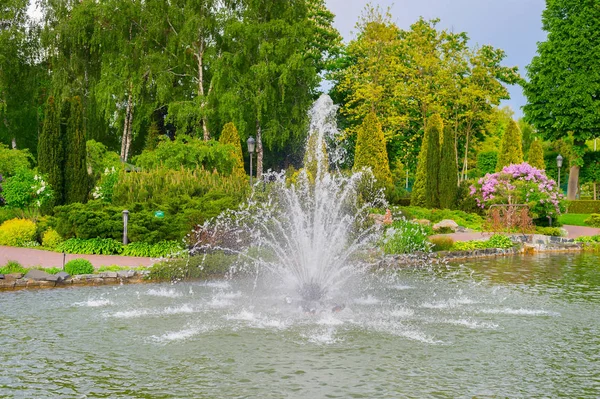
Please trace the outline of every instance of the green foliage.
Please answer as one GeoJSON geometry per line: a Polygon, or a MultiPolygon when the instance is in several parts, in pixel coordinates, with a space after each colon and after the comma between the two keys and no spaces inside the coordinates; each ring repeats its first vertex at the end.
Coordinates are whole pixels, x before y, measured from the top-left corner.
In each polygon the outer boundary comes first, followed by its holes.
{"type": "Polygon", "coordinates": [[[19,262],[13,261],[8,261],[6,265],[0,268],[0,274],[10,274],[17,273],[26,274],[28,270],[28,269],[22,266],[19,262]]]}
{"type": "Polygon", "coordinates": [[[115,240],[107,238],[96,238],[86,239],[72,238],[63,242],[56,247],[56,251],[72,254],[108,255],[117,255],[122,253],[123,249],[123,245],[119,242],[115,240]]]}
{"type": "Polygon", "coordinates": [[[224,176],[201,168],[191,169],[181,167],[177,170],[173,169],[162,168],[132,173],[121,172],[117,183],[114,188],[114,192],[112,200],[112,204],[128,204],[140,202],[152,202],[160,204],[165,204],[171,202],[173,197],[201,197],[213,193],[222,193],[232,197],[232,202],[240,201],[248,190],[247,180],[238,176],[224,176]]]}
{"type": "Polygon", "coordinates": [[[66,135],[64,144],[65,150],[64,179],[64,187],[65,203],[82,202],[87,202],[89,191],[89,178],[87,172],[85,130],[84,132],[83,110],[80,97],[76,96],[71,99],[69,117],[67,123],[66,135]]]}
{"type": "Polygon", "coordinates": [[[495,234],[485,241],[481,240],[459,241],[454,243],[452,250],[457,251],[468,251],[480,249],[496,248],[505,249],[512,248],[514,244],[511,239],[507,236],[499,234],[495,234]]]}
{"type": "Polygon", "coordinates": [[[393,222],[391,227],[387,229],[383,244],[383,249],[386,254],[404,254],[413,253],[417,251],[429,251],[431,245],[427,239],[428,233],[424,227],[417,223],[411,222],[405,219],[400,219],[393,222]]]}
{"type": "Polygon", "coordinates": [[[224,144],[213,140],[205,141],[182,134],[178,134],[176,139],[173,141],[166,139],[161,140],[155,150],[144,150],[141,155],[137,156],[133,160],[136,165],[146,170],[154,170],[157,168],[165,168],[175,170],[179,170],[182,168],[194,170],[201,168],[211,172],[215,170],[222,174],[227,175],[232,174],[234,167],[239,167],[236,151],[235,147],[231,144],[224,144]]]}
{"type": "Polygon", "coordinates": [[[353,171],[359,171],[365,168],[370,168],[376,180],[375,188],[383,188],[387,192],[391,191],[393,185],[392,180],[384,137],[381,125],[375,113],[371,112],[366,117],[361,127],[358,132],[354,162],[353,171]]]}
{"type": "Polygon", "coordinates": [[[36,218],[39,212],[39,208],[49,203],[54,198],[54,190],[46,182],[45,178],[34,171],[27,169],[19,169],[14,176],[10,177],[3,184],[3,194],[7,208],[20,209],[22,216],[36,218]]]}
{"type": "Polygon", "coordinates": [[[94,268],[90,261],[82,258],[74,259],[66,263],[64,268],[66,273],[71,275],[94,274],[94,268]]]}
{"type": "Polygon", "coordinates": [[[24,169],[30,169],[34,161],[33,157],[27,148],[23,150],[11,149],[6,145],[0,142],[0,176],[7,178],[15,174],[17,170],[24,169]]]}
{"type": "Polygon", "coordinates": [[[496,169],[496,165],[498,161],[498,151],[484,151],[477,154],[477,168],[479,176],[484,176],[489,173],[490,174],[494,173],[496,169]]]}
{"type": "Polygon", "coordinates": [[[242,177],[246,176],[244,165],[242,149],[241,144],[241,140],[236,127],[231,121],[224,126],[219,139],[219,143],[233,146],[233,150],[231,153],[231,157],[236,160],[232,171],[232,175],[242,177]]]}
{"type": "Polygon", "coordinates": [[[546,227],[536,226],[535,232],[538,234],[557,237],[563,237],[567,236],[567,232],[563,229],[558,227],[546,227]]]}
{"type": "Polygon", "coordinates": [[[450,237],[441,236],[439,237],[432,237],[428,240],[431,242],[432,246],[432,250],[435,252],[442,251],[446,251],[450,250],[453,246],[454,244],[454,240],[450,237]]]}
{"type": "Polygon", "coordinates": [[[146,139],[144,150],[152,151],[156,149],[160,141],[160,131],[157,122],[153,120],[150,125],[146,139]]]}
{"type": "Polygon", "coordinates": [[[600,151],[592,151],[586,153],[583,158],[583,166],[581,169],[579,178],[582,183],[596,183],[600,182],[600,151]]]}
{"type": "Polygon", "coordinates": [[[430,208],[436,208],[440,206],[439,186],[440,178],[440,142],[443,131],[443,122],[441,116],[438,114],[434,114],[429,118],[426,129],[427,140],[422,145],[427,146],[426,153],[427,162],[426,163],[426,180],[425,189],[426,206],[430,208]]]}
{"type": "Polygon", "coordinates": [[[414,185],[413,184],[411,195],[411,206],[422,207],[427,206],[426,188],[427,180],[427,165],[428,133],[426,132],[423,138],[423,143],[418,156],[418,160],[414,185]]]}
{"type": "Polygon", "coordinates": [[[591,214],[589,218],[587,218],[584,222],[587,226],[596,227],[600,227],[600,214],[594,213],[592,214],[591,214]]]}
{"type": "Polygon", "coordinates": [[[568,201],[567,205],[568,213],[579,214],[583,214],[600,213],[600,201],[586,200],[574,200],[572,201],[568,201]]]}
{"type": "Polygon", "coordinates": [[[575,239],[576,242],[589,243],[595,243],[600,242],[600,235],[596,235],[592,236],[581,236],[575,239]]]}
{"type": "Polygon", "coordinates": [[[162,241],[155,244],[151,244],[144,242],[137,242],[131,243],[124,247],[121,255],[126,256],[149,257],[156,258],[169,256],[179,254],[183,249],[181,243],[176,241],[162,241]]]}
{"type": "Polygon", "coordinates": [[[18,210],[0,206],[0,224],[8,220],[13,219],[17,217],[21,214],[18,210]]]}
{"type": "Polygon", "coordinates": [[[21,219],[17,218],[6,221],[0,225],[0,245],[15,246],[23,246],[27,243],[35,240],[36,228],[35,224],[33,221],[26,219],[21,219]]]}
{"type": "Polygon", "coordinates": [[[498,160],[496,166],[496,171],[500,171],[506,166],[513,164],[520,164],[523,162],[522,137],[520,129],[517,123],[513,120],[511,120],[506,131],[505,132],[502,141],[500,152],[498,155],[498,160]]]}
{"type": "Polygon", "coordinates": [[[303,165],[312,180],[319,176],[319,172],[326,173],[329,169],[329,159],[327,151],[327,147],[325,141],[321,140],[317,132],[311,132],[309,135],[306,145],[304,157],[303,161],[303,165]],[[319,171],[319,164],[324,170],[319,171]],[[322,141],[319,144],[318,141],[322,141]]]}
{"type": "Polygon", "coordinates": [[[43,233],[42,238],[42,246],[46,248],[53,249],[63,242],[63,240],[61,236],[53,229],[48,229],[43,233]]]}
{"type": "Polygon", "coordinates": [[[107,168],[101,176],[98,182],[98,184],[94,189],[92,193],[93,199],[101,200],[106,203],[111,203],[113,199],[115,188],[119,180],[119,175],[122,169],[117,169],[113,167],[109,169],[107,168]]]}
{"type": "Polygon", "coordinates": [[[532,166],[536,168],[541,170],[545,170],[546,168],[544,159],[544,155],[541,140],[536,140],[532,142],[529,150],[528,159],[528,163],[532,166]]]}
{"type": "Polygon", "coordinates": [[[94,183],[100,179],[102,175],[114,169],[118,170],[122,169],[122,163],[118,154],[113,151],[109,151],[105,145],[94,140],[88,140],[86,143],[86,149],[87,169],[91,173],[94,183]]]}
{"type": "Polygon", "coordinates": [[[207,278],[213,275],[222,275],[228,272],[237,260],[237,256],[233,255],[228,255],[222,252],[216,252],[208,254],[180,259],[176,259],[160,262],[153,265],[150,271],[149,278],[154,280],[165,281],[173,281],[197,278],[207,278]]]}
{"type": "Polygon", "coordinates": [[[58,100],[51,96],[48,99],[45,111],[45,116],[43,128],[40,135],[38,145],[38,167],[40,172],[47,176],[48,183],[54,191],[54,195],[53,199],[55,204],[62,204],[64,200],[64,161],[65,157],[63,145],[65,141],[61,129],[60,121],[61,115],[61,105],[57,104],[58,100]]]}
{"type": "Polygon", "coordinates": [[[460,226],[475,230],[481,230],[484,219],[479,215],[475,213],[470,213],[458,210],[450,210],[444,209],[444,210],[421,208],[423,207],[408,206],[410,207],[399,207],[402,214],[409,218],[420,219],[425,219],[435,223],[445,219],[450,219],[455,221],[460,226]]]}
{"type": "Polygon", "coordinates": [[[439,186],[440,208],[454,209],[456,204],[458,188],[458,181],[457,156],[454,141],[454,133],[449,125],[444,128],[443,133],[439,174],[439,186]]]}

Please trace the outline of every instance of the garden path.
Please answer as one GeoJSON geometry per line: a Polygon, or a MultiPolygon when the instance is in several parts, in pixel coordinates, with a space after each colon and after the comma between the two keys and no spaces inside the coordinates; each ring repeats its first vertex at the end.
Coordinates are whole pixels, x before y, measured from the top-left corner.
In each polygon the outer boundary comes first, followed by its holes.
{"type": "MultiPolygon", "coordinates": [[[[63,254],[50,251],[28,248],[21,248],[4,246],[0,246],[0,265],[3,266],[9,261],[16,261],[25,267],[34,267],[41,266],[45,268],[58,267],[62,267],[63,263],[63,254]]],[[[96,269],[102,266],[116,265],[133,267],[144,266],[150,266],[156,261],[151,258],[110,255],[87,255],[65,254],[65,262],[78,258],[84,258],[89,260],[96,269]]]]}

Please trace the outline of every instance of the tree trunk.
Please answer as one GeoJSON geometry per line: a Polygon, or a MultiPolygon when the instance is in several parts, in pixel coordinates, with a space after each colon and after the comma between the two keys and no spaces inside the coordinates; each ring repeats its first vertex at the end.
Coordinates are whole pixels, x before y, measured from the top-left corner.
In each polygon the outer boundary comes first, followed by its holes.
{"type": "Polygon", "coordinates": [[[256,142],[257,161],[256,168],[256,177],[258,181],[262,178],[263,168],[263,153],[262,134],[260,122],[257,119],[256,124],[257,133],[256,142]]]}
{"type": "Polygon", "coordinates": [[[570,168],[568,181],[567,198],[569,200],[574,200],[576,199],[578,183],[579,183],[579,175],[580,167],[575,165],[570,168]]]}
{"type": "Polygon", "coordinates": [[[467,130],[466,134],[465,151],[463,165],[461,175],[461,181],[463,181],[467,179],[468,158],[469,140],[469,130],[467,130]]]}
{"type": "Polygon", "coordinates": [[[201,101],[200,107],[201,117],[201,121],[200,121],[203,133],[203,140],[207,142],[210,138],[210,134],[208,130],[206,117],[205,114],[205,106],[206,102],[205,95],[203,75],[203,57],[205,48],[203,39],[200,37],[200,47],[199,51],[196,56],[198,63],[198,93],[200,97],[201,101]]]}
{"type": "Polygon", "coordinates": [[[120,157],[122,162],[127,162],[130,145],[131,137],[131,124],[133,117],[133,98],[132,100],[133,92],[133,84],[134,83],[130,82],[130,87],[127,104],[124,122],[124,127],[122,139],[122,143],[120,157]]]}
{"type": "Polygon", "coordinates": [[[17,146],[16,137],[13,137],[11,142],[12,148],[13,149],[17,149],[17,146]]]}

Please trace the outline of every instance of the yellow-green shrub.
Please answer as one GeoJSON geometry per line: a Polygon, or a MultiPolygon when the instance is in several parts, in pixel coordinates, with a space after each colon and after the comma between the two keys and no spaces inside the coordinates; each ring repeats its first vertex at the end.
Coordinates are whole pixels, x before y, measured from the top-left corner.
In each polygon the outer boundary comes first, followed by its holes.
{"type": "Polygon", "coordinates": [[[21,246],[28,242],[35,240],[36,226],[32,220],[16,218],[4,222],[0,227],[0,245],[17,246],[21,246]]]}
{"type": "Polygon", "coordinates": [[[50,228],[43,233],[42,240],[42,244],[44,247],[53,249],[57,247],[59,244],[63,242],[62,238],[54,229],[50,228]]]}

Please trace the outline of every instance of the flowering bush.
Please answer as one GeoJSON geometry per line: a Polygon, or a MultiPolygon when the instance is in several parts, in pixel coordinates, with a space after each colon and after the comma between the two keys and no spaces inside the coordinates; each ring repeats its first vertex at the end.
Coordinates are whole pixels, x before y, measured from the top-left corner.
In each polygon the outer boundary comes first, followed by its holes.
{"type": "Polygon", "coordinates": [[[100,179],[99,185],[95,187],[92,193],[92,197],[95,199],[100,199],[105,202],[109,203],[113,201],[112,200],[113,195],[115,186],[117,184],[119,176],[119,171],[113,165],[113,167],[105,169],[104,173],[100,179]]]}
{"type": "Polygon", "coordinates": [[[494,204],[527,204],[534,218],[542,218],[548,216],[559,216],[565,209],[564,197],[560,192],[554,180],[548,178],[543,170],[536,169],[527,163],[521,164],[512,164],[503,168],[502,171],[492,174],[487,174],[474,185],[470,186],[470,195],[475,197],[478,206],[482,208],[494,204]]]}
{"type": "Polygon", "coordinates": [[[23,217],[30,217],[35,219],[39,212],[39,208],[49,202],[53,197],[53,192],[42,176],[29,169],[19,169],[14,176],[8,178],[4,184],[4,197],[7,207],[15,209],[20,209],[23,217]]]}

